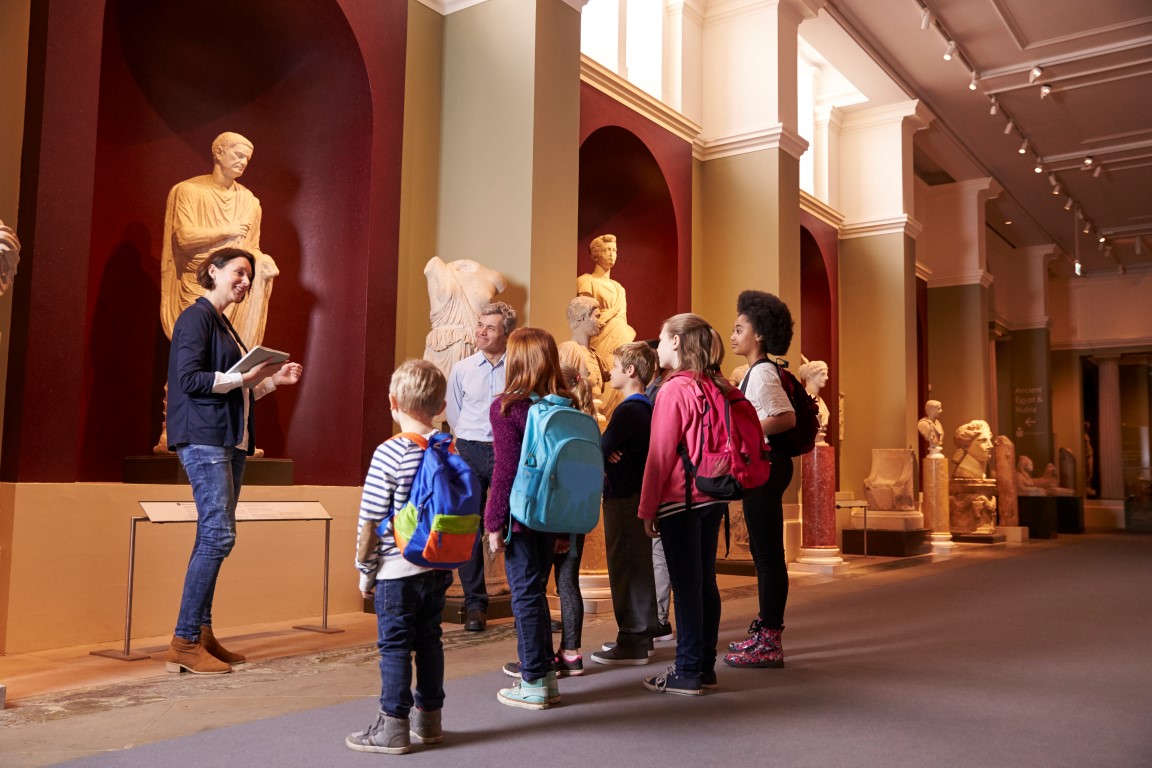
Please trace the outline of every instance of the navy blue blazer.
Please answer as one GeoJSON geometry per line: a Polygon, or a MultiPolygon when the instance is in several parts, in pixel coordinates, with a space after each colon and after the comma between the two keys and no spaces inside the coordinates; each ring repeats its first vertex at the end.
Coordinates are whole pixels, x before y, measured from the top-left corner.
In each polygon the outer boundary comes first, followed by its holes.
{"type": "MultiPolygon", "coordinates": [[[[241,359],[241,351],[225,322],[206,298],[200,297],[179,315],[173,329],[168,369],[167,440],[170,451],[187,444],[236,447],[244,438],[244,397],[254,398],[250,388],[238,387],[224,394],[212,393],[216,372],[225,372],[241,359]]],[[[252,454],[255,446],[254,407],[250,407],[247,425],[248,437],[248,455],[252,454]]]]}

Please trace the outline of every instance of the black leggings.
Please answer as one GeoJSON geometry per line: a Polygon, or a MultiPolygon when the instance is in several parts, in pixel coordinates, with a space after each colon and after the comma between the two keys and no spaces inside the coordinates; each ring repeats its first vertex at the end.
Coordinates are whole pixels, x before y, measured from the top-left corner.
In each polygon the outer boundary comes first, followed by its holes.
{"type": "MultiPolygon", "coordinates": [[[[574,547],[570,544],[568,552],[554,555],[554,578],[561,606],[561,615],[562,631],[560,649],[574,651],[580,649],[582,637],[582,625],[584,617],[584,606],[579,583],[579,571],[584,545],[585,535],[581,534],[575,537],[574,547]]],[[[560,538],[567,534],[558,534],[560,538]]]]}
{"type": "Polygon", "coordinates": [[[743,501],[744,518],[748,532],[750,548],[757,574],[760,618],[765,629],[782,629],[789,586],[783,537],[783,520],[782,497],[793,476],[793,463],[790,457],[773,454],[770,477],[767,483],[747,496],[743,501]]]}

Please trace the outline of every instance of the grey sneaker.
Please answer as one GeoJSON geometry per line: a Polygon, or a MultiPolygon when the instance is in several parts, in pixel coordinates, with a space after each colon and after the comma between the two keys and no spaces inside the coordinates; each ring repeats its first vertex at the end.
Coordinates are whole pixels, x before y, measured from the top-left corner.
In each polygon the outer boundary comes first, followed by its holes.
{"type": "Polygon", "coordinates": [[[649,663],[649,653],[644,647],[626,648],[613,644],[612,648],[595,652],[590,655],[593,662],[605,665],[645,665],[649,663]]]}
{"type": "Polygon", "coordinates": [[[443,738],[441,723],[441,710],[429,711],[423,711],[414,707],[410,712],[410,737],[423,744],[437,744],[442,742],[443,738]]]}
{"type": "Polygon", "coordinates": [[[404,754],[410,751],[410,720],[392,717],[380,712],[376,721],[365,730],[349,734],[346,738],[346,746],[355,751],[391,754],[404,754]]]}

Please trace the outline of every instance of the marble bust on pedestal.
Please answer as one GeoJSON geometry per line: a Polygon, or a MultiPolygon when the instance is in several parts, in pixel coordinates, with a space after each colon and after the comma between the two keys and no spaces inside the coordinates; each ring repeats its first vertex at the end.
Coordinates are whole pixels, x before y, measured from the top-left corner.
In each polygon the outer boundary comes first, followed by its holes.
{"type": "Polygon", "coordinates": [[[820,390],[825,386],[829,377],[829,366],[825,361],[817,360],[803,363],[797,370],[798,377],[804,385],[806,392],[816,400],[818,407],[818,419],[819,429],[816,440],[817,444],[826,444],[826,434],[829,417],[829,409],[819,394],[820,390]]]}
{"type": "Polygon", "coordinates": [[[943,427],[939,417],[942,412],[942,403],[937,400],[928,400],[924,405],[925,416],[918,421],[917,430],[928,446],[927,456],[941,456],[943,449],[943,427]]]}

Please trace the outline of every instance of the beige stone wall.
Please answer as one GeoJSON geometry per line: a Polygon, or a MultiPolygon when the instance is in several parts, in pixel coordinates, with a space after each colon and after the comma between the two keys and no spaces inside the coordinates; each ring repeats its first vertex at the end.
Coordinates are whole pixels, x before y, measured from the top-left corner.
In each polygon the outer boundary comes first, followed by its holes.
{"type": "Polygon", "coordinates": [[[437,253],[437,224],[440,166],[441,87],[443,51],[444,17],[416,0],[409,0],[405,91],[399,260],[397,280],[396,364],[410,358],[422,356],[429,327],[429,302],[423,269],[428,260],[437,253]]]}
{"type": "MultiPolygon", "coordinates": [[[[131,517],[143,515],[139,501],[192,500],[190,487],[171,485],[77,484],[4,484],[0,484],[0,626],[0,653],[14,654],[59,647],[106,642],[116,648],[122,646],[131,517]]],[[[221,571],[214,606],[214,623],[222,628],[264,622],[317,623],[321,612],[324,532],[323,522],[240,522],[236,547],[221,571]]],[[[157,525],[144,522],[137,525],[133,636],[169,635],[175,623],[186,566],[194,538],[193,523],[157,525]]],[[[329,614],[358,612],[362,605],[353,561],[360,488],[310,486],[283,487],[247,486],[242,492],[243,501],[319,501],[332,517],[329,574],[329,614]]]]}

